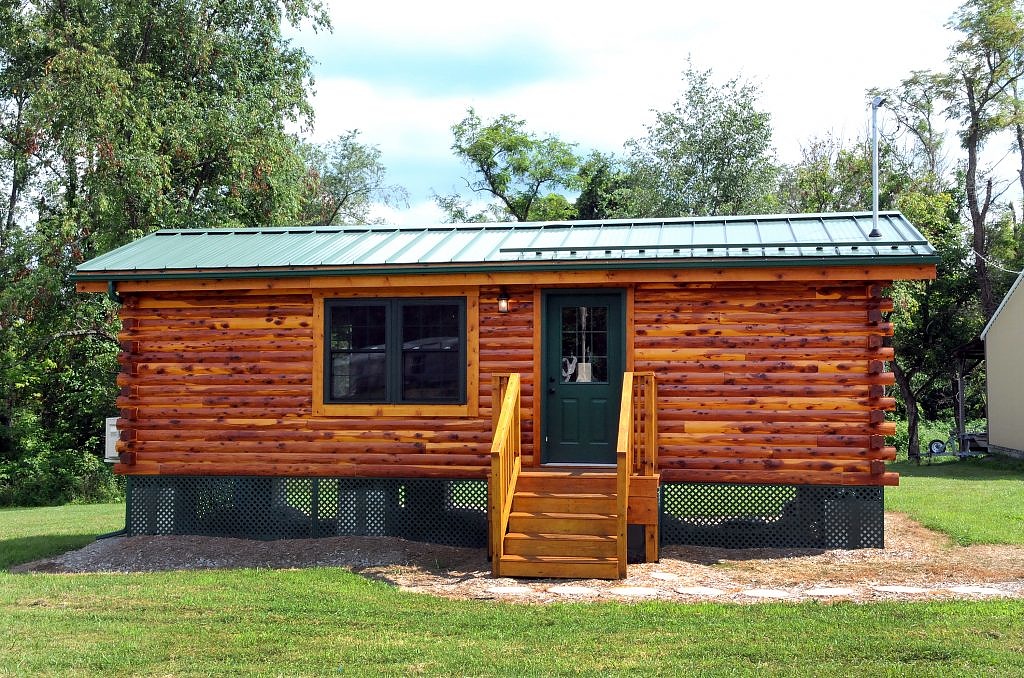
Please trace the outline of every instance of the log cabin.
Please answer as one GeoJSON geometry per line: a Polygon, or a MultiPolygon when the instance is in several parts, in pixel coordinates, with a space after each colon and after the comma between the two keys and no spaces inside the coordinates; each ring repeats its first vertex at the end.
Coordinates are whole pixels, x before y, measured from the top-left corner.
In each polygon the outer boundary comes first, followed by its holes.
{"type": "Polygon", "coordinates": [[[119,303],[123,323],[116,472],[128,476],[128,534],[216,534],[265,539],[366,533],[488,548],[496,576],[622,578],[629,560],[657,560],[660,544],[681,543],[730,547],[881,547],[883,490],[899,481],[884,465],[896,452],[884,442],[896,426],[887,420],[891,326],[884,289],[895,280],[934,278],[937,258],[919,231],[899,212],[882,212],[873,238],[871,213],[817,214],[528,223],[459,224],[426,227],[356,226],[158,231],[77,267],[78,291],[107,294],[119,303]]]}

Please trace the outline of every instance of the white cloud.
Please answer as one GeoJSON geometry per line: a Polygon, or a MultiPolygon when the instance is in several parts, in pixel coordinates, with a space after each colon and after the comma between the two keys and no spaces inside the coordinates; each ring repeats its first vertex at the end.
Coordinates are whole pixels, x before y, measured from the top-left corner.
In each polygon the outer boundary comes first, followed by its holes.
{"type": "Polygon", "coordinates": [[[868,119],[865,91],[869,86],[894,86],[912,70],[940,67],[952,35],[942,26],[959,3],[955,0],[840,3],[803,0],[794,2],[665,3],[641,0],[630,3],[523,1],[510,5],[488,5],[470,1],[417,3],[387,1],[333,6],[334,36],[313,38],[305,32],[296,36],[296,44],[315,46],[319,40],[410,52],[457,54],[469,59],[495,45],[519,44],[557,59],[548,77],[460,94],[424,92],[422,87],[383,86],[333,74],[344,73],[345,63],[323,64],[317,82],[315,139],[324,140],[352,127],[363,130],[363,140],[381,147],[384,162],[400,177],[418,176],[409,187],[414,201],[427,195],[429,187],[443,193],[460,184],[461,170],[451,157],[450,128],[472,104],[485,118],[509,111],[524,118],[533,131],[552,132],[587,149],[620,151],[625,140],[642,134],[655,109],[666,109],[681,93],[680,75],[689,54],[699,68],[712,68],[719,79],[739,74],[761,84],[763,106],[771,112],[780,159],[796,160],[801,141],[832,131],[850,136],[864,133],[868,119]]]}
{"type": "Polygon", "coordinates": [[[399,209],[384,205],[374,205],[369,218],[374,221],[378,220],[398,226],[424,226],[444,223],[444,214],[433,201],[422,201],[410,204],[409,208],[399,209]]]}

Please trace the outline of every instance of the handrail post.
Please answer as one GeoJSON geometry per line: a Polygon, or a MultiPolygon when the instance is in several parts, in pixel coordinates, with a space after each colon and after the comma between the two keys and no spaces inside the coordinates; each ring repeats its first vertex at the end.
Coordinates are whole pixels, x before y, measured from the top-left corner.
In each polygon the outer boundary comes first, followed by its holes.
{"type": "Polygon", "coordinates": [[[505,375],[495,375],[493,379],[492,404],[494,430],[491,451],[491,470],[488,495],[490,526],[489,544],[493,572],[500,577],[500,564],[503,553],[504,535],[507,525],[516,483],[521,467],[521,380],[518,374],[505,375]]]}
{"type": "Polygon", "coordinates": [[[618,572],[620,577],[626,577],[627,559],[629,480],[633,472],[635,435],[634,406],[634,373],[626,372],[623,376],[621,393],[617,447],[617,531],[617,550],[618,572]]]}
{"type": "MultiPolygon", "coordinates": [[[[617,476],[618,546],[619,576],[626,577],[628,526],[628,512],[630,496],[630,476],[635,475],[651,476],[657,472],[657,400],[655,374],[651,372],[626,372],[623,376],[617,445],[617,476]]],[[[646,551],[649,559],[656,558],[657,525],[645,527],[646,551]]]]}

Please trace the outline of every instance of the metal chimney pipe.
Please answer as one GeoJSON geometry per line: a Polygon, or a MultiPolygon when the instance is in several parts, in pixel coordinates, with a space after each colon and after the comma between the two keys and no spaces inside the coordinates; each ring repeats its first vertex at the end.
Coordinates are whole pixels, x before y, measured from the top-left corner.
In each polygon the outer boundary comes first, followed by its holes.
{"type": "Polygon", "coordinates": [[[873,216],[872,229],[868,236],[871,238],[880,238],[882,234],[878,229],[879,193],[878,178],[879,168],[877,129],[877,109],[885,104],[885,99],[880,96],[875,96],[871,101],[872,109],[872,202],[873,216]]]}

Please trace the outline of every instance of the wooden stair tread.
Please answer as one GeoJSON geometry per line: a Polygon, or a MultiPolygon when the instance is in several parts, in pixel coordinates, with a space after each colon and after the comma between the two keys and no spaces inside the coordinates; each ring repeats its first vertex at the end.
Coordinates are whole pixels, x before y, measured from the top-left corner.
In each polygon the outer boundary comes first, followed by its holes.
{"type": "Polygon", "coordinates": [[[584,513],[562,512],[544,512],[522,511],[512,511],[509,518],[532,518],[555,519],[571,519],[594,520],[603,520],[614,519],[618,516],[613,513],[584,513]]]}
{"type": "Polygon", "coordinates": [[[520,475],[521,478],[542,478],[546,477],[559,478],[566,477],[589,478],[617,478],[616,471],[588,471],[566,470],[552,470],[523,470],[520,475]]]}
{"type": "Polygon", "coordinates": [[[592,492],[588,493],[580,492],[560,492],[534,491],[517,491],[513,497],[544,498],[556,498],[560,499],[569,498],[600,499],[617,499],[616,493],[602,492],[592,492]]]}
{"type": "Polygon", "coordinates": [[[538,563],[563,563],[567,564],[584,563],[609,563],[617,565],[617,558],[613,556],[587,556],[537,555],[524,556],[518,555],[509,555],[507,554],[501,557],[501,562],[538,563]]]}
{"type": "Polygon", "coordinates": [[[590,578],[615,579],[623,576],[618,556],[619,542],[618,532],[617,477],[616,472],[591,469],[545,469],[521,471],[512,499],[507,533],[503,537],[503,553],[495,569],[503,576],[558,578],[590,578]]]}
{"type": "Polygon", "coordinates": [[[617,540],[617,535],[598,535],[576,534],[550,533],[533,533],[511,532],[506,534],[506,539],[520,539],[541,540],[564,541],[592,541],[613,542],[617,540]]]}
{"type": "Polygon", "coordinates": [[[500,562],[501,576],[544,578],[577,579],[620,579],[619,566],[616,558],[607,559],[579,561],[575,562],[563,560],[559,561],[527,559],[508,560],[504,559],[500,562]]]}

